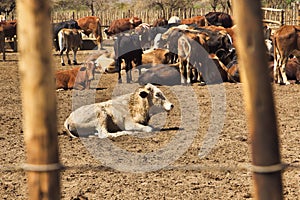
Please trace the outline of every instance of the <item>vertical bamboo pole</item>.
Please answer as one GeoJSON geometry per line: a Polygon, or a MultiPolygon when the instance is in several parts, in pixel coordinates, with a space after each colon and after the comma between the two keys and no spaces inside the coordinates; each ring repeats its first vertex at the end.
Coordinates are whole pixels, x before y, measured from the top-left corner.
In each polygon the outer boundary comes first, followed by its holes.
{"type": "Polygon", "coordinates": [[[282,199],[282,191],[281,172],[282,168],[279,149],[276,118],[274,108],[274,103],[267,66],[267,59],[264,44],[262,26],[262,16],[260,0],[234,0],[233,9],[234,18],[237,25],[237,49],[239,60],[241,67],[241,76],[248,120],[248,125],[251,141],[251,149],[253,169],[254,192],[255,199],[264,200],[270,199],[275,200],[282,199]]]}
{"type": "Polygon", "coordinates": [[[29,195],[28,199],[33,200],[55,200],[60,198],[59,170],[60,168],[58,155],[57,127],[55,85],[54,83],[51,48],[52,46],[50,31],[50,0],[17,0],[18,25],[18,32],[19,66],[21,75],[22,97],[24,122],[24,138],[26,147],[27,159],[27,164],[24,165],[24,169],[27,170],[29,195]]]}

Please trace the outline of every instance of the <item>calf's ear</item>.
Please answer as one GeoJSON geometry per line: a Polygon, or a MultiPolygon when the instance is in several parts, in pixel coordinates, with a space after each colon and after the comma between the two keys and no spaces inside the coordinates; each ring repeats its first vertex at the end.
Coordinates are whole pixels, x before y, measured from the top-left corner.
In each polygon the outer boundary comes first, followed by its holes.
{"type": "Polygon", "coordinates": [[[148,96],[148,92],[144,91],[142,91],[139,93],[140,97],[145,98],[148,96]]]}

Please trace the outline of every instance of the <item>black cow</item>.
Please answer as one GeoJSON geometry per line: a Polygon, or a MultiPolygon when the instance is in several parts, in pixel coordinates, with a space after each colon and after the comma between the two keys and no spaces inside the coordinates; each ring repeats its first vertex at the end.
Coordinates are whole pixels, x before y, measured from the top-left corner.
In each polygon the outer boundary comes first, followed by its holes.
{"type": "Polygon", "coordinates": [[[54,46],[57,52],[58,50],[59,52],[58,38],[58,34],[60,30],[64,28],[73,29],[81,29],[78,24],[77,21],[73,20],[68,20],[70,21],[65,21],[57,23],[55,23],[51,26],[53,26],[53,34],[54,46]]]}
{"type": "Polygon", "coordinates": [[[229,28],[233,26],[233,22],[232,17],[228,14],[221,12],[210,12],[206,14],[205,17],[208,22],[209,25],[223,26],[225,28],[229,28]]]}
{"type": "Polygon", "coordinates": [[[133,62],[138,66],[142,64],[142,55],[143,53],[140,42],[138,34],[120,33],[117,37],[114,44],[115,58],[116,59],[115,64],[116,69],[119,73],[118,80],[120,84],[122,82],[121,75],[121,63],[123,58],[125,62],[125,67],[126,73],[127,83],[130,83],[132,80],[131,72],[132,66],[132,62],[133,62]]]}

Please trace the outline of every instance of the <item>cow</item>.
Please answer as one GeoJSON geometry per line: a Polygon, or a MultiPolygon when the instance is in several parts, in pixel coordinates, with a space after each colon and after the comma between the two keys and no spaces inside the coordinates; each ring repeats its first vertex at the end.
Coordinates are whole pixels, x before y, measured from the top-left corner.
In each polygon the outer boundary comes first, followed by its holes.
{"type": "Polygon", "coordinates": [[[98,50],[103,49],[103,45],[102,44],[103,38],[101,28],[101,22],[99,17],[93,16],[88,16],[77,19],[77,22],[79,26],[83,31],[84,34],[88,36],[92,33],[95,37],[98,45],[98,50]]]}
{"type": "Polygon", "coordinates": [[[232,82],[240,82],[240,69],[238,61],[236,55],[226,66],[227,70],[228,69],[227,71],[231,77],[234,81],[232,82]]]}
{"type": "Polygon", "coordinates": [[[197,70],[198,71],[205,74],[203,66],[206,67],[208,58],[206,60],[207,54],[207,47],[206,43],[208,39],[208,35],[204,33],[194,33],[188,32],[179,37],[178,42],[178,52],[179,64],[180,62],[179,68],[181,80],[181,85],[186,85],[184,84],[190,85],[192,82],[191,78],[197,78],[197,76],[192,74],[192,72],[197,70]]]}
{"type": "Polygon", "coordinates": [[[132,18],[127,18],[117,19],[111,22],[110,26],[106,29],[104,31],[108,37],[109,36],[115,35],[119,33],[120,33],[133,29],[139,25],[142,24],[142,19],[141,19],[137,17],[130,17],[132,18]]]}
{"type": "Polygon", "coordinates": [[[143,23],[141,24],[136,27],[135,28],[135,33],[139,35],[140,36],[141,46],[143,50],[149,49],[151,46],[151,41],[152,41],[150,29],[150,25],[146,23],[143,23]]]}
{"type": "Polygon", "coordinates": [[[181,19],[181,24],[193,24],[199,27],[201,27],[207,25],[207,22],[205,17],[203,16],[196,16],[189,18],[181,19]]]}
{"type": "MultiPolygon", "coordinates": [[[[234,52],[234,48],[231,37],[225,30],[217,31],[210,30],[202,27],[196,27],[196,28],[185,25],[179,25],[181,26],[173,27],[171,28],[162,35],[162,39],[167,40],[167,44],[170,51],[174,53],[174,55],[173,62],[177,62],[176,59],[177,52],[178,46],[178,38],[182,35],[186,33],[192,33],[199,34],[201,33],[206,34],[208,39],[206,43],[208,47],[208,53],[215,53],[221,49],[227,54],[223,57],[225,58],[227,57],[234,52]]],[[[223,62],[222,58],[221,61],[223,62]]]]}
{"type": "Polygon", "coordinates": [[[180,18],[177,16],[173,16],[169,18],[168,23],[169,24],[180,24],[181,22],[180,18]]]}
{"type": "Polygon", "coordinates": [[[80,31],[77,29],[68,29],[64,28],[59,31],[58,36],[59,48],[60,52],[61,62],[62,66],[66,66],[65,65],[63,57],[63,52],[66,51],[66,54],[68,61],[69,66],[71,63],[71,61],[69,55],[69,51],[73,50],[73,61],[74,65],[75,65],[79,64],[77,62],[76,55],[79,47],[81,47],[82,43],[82,39],[80,31]]]}
{"type": "MultiPolygon", "coordinates": [[[[233,83],[239,82],[239,74],[237,70],[239,69],[235,68],[234,67],[234,62],[231,62],[230,66],[228,66],[228,67],[224,65],[216,54],[209,54],[209,58],[212,59],[215,64],[215,65],[219,71],[219,73],[224,83],[225,82],[235,82],[233,83]]],[[[217,76],[213,77],[211,77],[211,79],[215,79],[216,81],[219,79],[219,75],[217,73],[217,76]]],[[[237,64],[236,62],[235,64],[237,64]]],[[[210,74],[212,74],[211,72],[210,74]]]]}
{"type": "Polygon", "coordinates": [[[288,25],[283,25],[275,32],[273,37],[274,53],[274,71],[273,73],[274,77],[274,81],[280,84],[286,85],[290,84],[287,78],[286,71],[286,66],[290,55],[293,55],[299,58],[300,58],[300,51],[299,53],[300,48],[298,38],[300,38],[300,26],[288,25]]]}
{"type": "MultiPolygon", "coordinates": [[[[289,58],[286,65],[285,72],[286,70],[286,75],[288,80],[295,80],[295,83],[299,84],[300,82],[300,61],[295,57],[291,58],[289,58]]],[[[269,67],[271,76],[271,80],[273,80],[274,76],[273,75],[274,62],[269,62],[269,67]]]]}
{"type": "Polygon", "coordinates": [[[142,57],[143,51],[140,43],[139,36],[136,34],[120,33],[122,34],[118,34],[117,38],[114,43],[115,61],[115,67],[118,72],[118,82],[122,84],[121,73],[121,65],[123,58],[125,62],[126,78],[128,84],[132,81],[131,71],[133,67],[131,62],[134,62],[137,66],[142,64],[142,57]]]}
{"type": "Polygon", "coordinates": [[[210,12],[206,14],[205,13],[205,17],[209,25],[223,26],[225,28],[229,28],[233,26],[233,22],[232,17],[228,14],[221,12],[210,12]]]}
{"type": "Polygon", "coordinates": [[[138,83],[141,85],[145,85],[149,83],[157,85],[169,85],[167,86],[179,85],[180,83],[179,65],[177,64],[143,64],[138,67],[140,68],[144,68],[148,69],[140,75],[138,79],[138,83]]]}
{"type": "Polygon", "coordinates": [[[132,134],[136,131],[143,132],[151,132],[155,130],[153,127],[148,125],[152,115],[157,113],[151,113],[154,112],[171,111],[174,106],[165,96],[159,88],[151,84],[146,85],[138,88],[132,93],[126,94],[104,102],[96,103],[82,106],[72,112],[66,120],[65,119],[64,126],[67,133],[72,137],[96,135],[100,138],[115,137],[128,134],[132,134]]]}
{"type": "Polygon", "coordinates": [[[17,21],[15,20],[8,20],[6,21],[0,21],[0,26],[4,27],[3,28],[4,33],[5,37],[5,38],[12,39],[16,37],[17,33],[17,21]]]}
{"type": "Polygon", "coordinates": [[[78,25],[77,21],[73,20],[67,20],[69,21],[65,21],[57,23],[52,24],[53,32],[53,38],[54,46],[57,52],[58,51],[59,51],[58,36],[59,31],[64,28],[75,29],[80,29],[79,25],[78,25]]]}
{"type": "Polygon", "coordinates": [[[4,62],[6,60],[5,49],[5,36],[4,31],[2,26],[0,26],[0,52],[2,52],[2,57],[4,62]]]}
{"type": "Polygon", "coordinates": [[[164,18],[159,18],[155,20],[152,25],[153,27],[164,26],[168,25],[168,20],[164,18]]]}
{"type": "Polygon", "coordinates": [[[143,52],[142,59],[142,63],[145,64],[165,64],[170,63],[171,55],[170,51],[167,49],[158,48],[156,49],[151,49],[143,52]]]}
{"type": "Polygon", "coordinates": [[[95,66],[93,62],[88,62],[83,65],[84,66],[74,68],[67,70],[58,70],[55,74],[56,89],[59,90],[64,89],[62,90],[72,89],[76,89],[81,90],[86,89],[90,89],[90,84],[94,77],[95,70],[95,66]]]}

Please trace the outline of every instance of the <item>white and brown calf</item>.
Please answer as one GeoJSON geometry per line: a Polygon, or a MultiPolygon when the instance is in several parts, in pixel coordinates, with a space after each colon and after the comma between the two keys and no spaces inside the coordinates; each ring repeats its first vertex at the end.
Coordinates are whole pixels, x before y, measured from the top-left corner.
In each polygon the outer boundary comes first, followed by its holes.
{"type": "Polygon", "coordinates": [[[130,134],[135,131],[146,132],[152,132],[154,128],[148,125],[151,116],[157,113],[152,113],[153,109],[154,109],[158,112],[169,111],[173,108],[173,104],[169,102],[160,89],[151,84],[148,84],[143,87],[139,88],[133,93],[123,95],[108,101],[87,105],[80,107],[71,113],[64,123],[65,128],[68,134],[72,137],[87,136],[96,134],[101,138],[112,137],[116,137],[121,135],[130,134]],[[160,108],[159,111],[155,108],[160,108]]]}
{"type": "Polygon", "coordinates": [[[82,40],[81,31],[77,29],[70,29],[64,28],[59,31],[58,36],[59,49],[61,58],[61,62],[62,66],[65,66],[63,55],[64,51],[66,51],[66,55],[68,60],[68,64],[71,64],[71,61],[69,55],[69,53],[72,49],[73,53],[73,62],[75,66],[77,63],[76,55],[78,50],[82,45],[82,40]]]}

